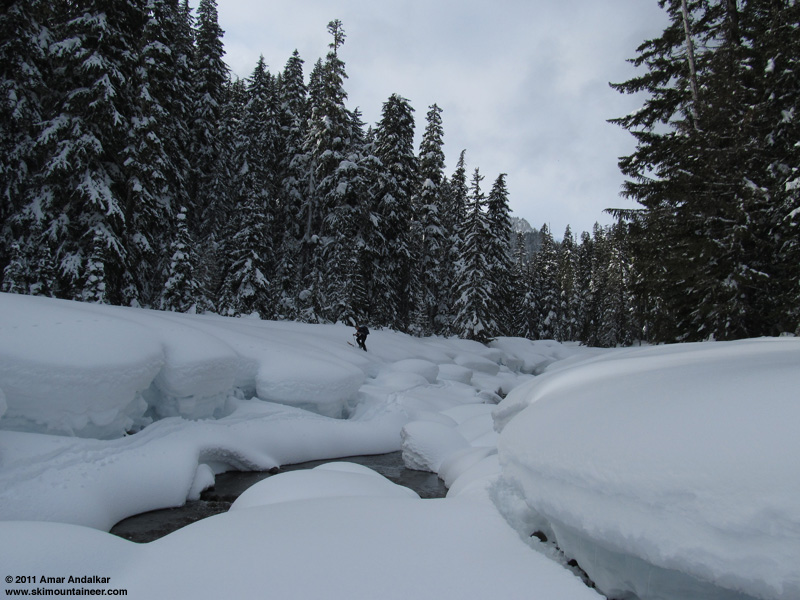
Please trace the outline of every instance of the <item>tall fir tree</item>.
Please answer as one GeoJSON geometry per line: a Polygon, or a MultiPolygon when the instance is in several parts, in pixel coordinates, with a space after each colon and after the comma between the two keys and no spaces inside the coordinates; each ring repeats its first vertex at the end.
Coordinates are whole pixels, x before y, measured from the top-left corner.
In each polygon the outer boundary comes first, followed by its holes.
{"type": "Polygon", "coordinates": [[[276,132],[269,125],[277,120],[272,108],[275,91],[272,78],[261,56],[247,84],[245,103],[237,112],[233,144],[232,183],[229,199],[230,220],[225,237],[220,243],[222,250],[222,279],[217,308],[221,313],[237,315],[257,313],[263,318],[273,318],[275,314],[275,265],[273,233],[276,209],[274,178],[274,152],[276,132]]]}
{"type": "Polygon", "coordinates": [[[47,73],[47,49],[50,42],[49,30],[45,26],[50,4],[38,1],[18,1],[7,3],[0,15],[0,101],[0,152],[3,158],[0,162],[0,271],[6,266],[10,258],[9,250],[14,246],[13,254],[17,262],[8,285],[25,287],[23,280],[29,278],[28,267],[21,255],[32,251],[28,235],[32,222],[38,217],[34,214],[22,215],[26,205],[25,199],[29,189],[28,182],[36,169],[35,130],[43,115],[43,105],[47,91],[45,80],[47,73]]]}
{"type": "Polygon", "coordinates": [[[303,151],[303,141],[305,137],[308,117],[308,98],[303,73],[303,62],[296,49],[285,65],[278,89],[280,138],[278,162],[278,199],[280,208],[276,216],[276,231],[281,233],[276,271],[279,294],[278,307],[279,317],[291,319],[298,317],[297,299],[300,289],[301,280],[299,276],[300,262],[300,250],[303,233],[302,222],[300,216],[303,200],[308,187],[306,155],[303,151]]]}
{"type": "Polygon", "coordinates": [[[87,296],[99,301],[124,304],[138,300],[128,292],[131,255],[129,244],[138,207],[127,202],[127,182],[122,159],[133,119],[138,114],[130,83],[135,80],[138,59],[136,50],[143,34],[146,13],[144,1],[132,0],[121,2],[94,0],[66,7],[65,21],[54,31],[54,42],[50,47],[54,70],[52,100],[37,141],[43,166],[35,178],[36,193],[30,201],[41,210],[43,231],[48,238],[48,246],[56,255],[58,280],[53,286],[56,294],[64,298],[81,299],[87,296]],[[95,283],[100,275],[103,279],[102,286],[95,283]]]}
{"type": "Polygon", "coordinates": [[[220,212],[216,202],[225,196],[219,192],[226,175],[219,172],[220,159],[226,151],[220,147],[220,128],[223,123],[222,113],[229,82],[229,70],[223,59],[224,49],[222,40],[224,32],[219,25],[216,0],[201,0],[198,6],[194,32],[195,40],[192,68],[193,89],[191,99],[188,153],[192,169],[189,185],[189,197],[193,207],[188,216],[192,219],[191,226],[197,238],[208,246],[212,244],[211,236],[221,223],[220,212]]]}
{"type": "Polygon", "coordinates": [[[753,141],[747,150],[749,178],[753,194],[752,221],[761,224],[757,250],[762,262],[752,265],[768,275],[755,292],[762,320],[761,331],[771,333],[800,331],[800,244],[797,233],[800,222],[800,148],[796,141],[800,138],[800,62],[800,4],[783,0],[772,0],[764,2],[749,2],[741,9],[740,24],[745,68],[750,77],[747,83],[752,110],[747,114],[748,136],[753,141]]]}
{"type": "Polygon", "coordinates": [[[575,243],[571,228],[568,224],[558,251],[558,268],[559,316],[560,328],[559,337],[560,341],[573,341],[578,339],[579,323],[579,307],[577,269],[577,259],[575,243]]]}
{"type": "Polygon", "coordinates": [[[442,109],[435,104],[430,106],[426,117],[427,123],[421,142],[418,161],[419,167],[419,187],[415,201],[415,211],[418,215],[419,230],[416,242],[420,248],[417,269],[420,275],[418,281],[417,309],[418,313],[417,332],[422,335],[442,332],[446,326],[446,322],[441,313],[446,300],[445,296],[446,288],[441,284],[449,245],[441,218],[447,211],[445,190],[443,186],[445,161],[442,116],[442,109]]]}
{"type": "Polygon", "coordinates": [[[269,248],[271,231],[269,226],[270,222],[260,197],[254,195],[246,197],[235,206],[232,222],[238,225],[235,231],[230,231],[230,237],[226,246],[226,255],[229,262],[224,272],[217,298],[217,310],[222,314],[230,316],[257,315],[262,318],[271,318],[274,313],[274,299],[270,278],[271,274],[270,255],[264,248],[269,248]]]}
{"type": "Polygon", "coordinates": [[[439,333],[443,335],[452,335],[456,333],[453,328],[453,321],[455,317],[455,304],[458,296],[457,287],[457,282],[464,242],[463,236],[465,230],[468,196],[468,191],[465,155],[466,151],[462,150],[457,161],[456,168],[450,178],[443,185],[445,198],[444,204],[447,208],[442,217],[442,223],[448,247],[443,256],[441,282],[444,292],[438,313],[439,317],[439,333]]]}
{"type": "Polygon", "coordinates": [[[481,182],[483,178],[477,168],[473,175],[470,191],[470,210],[464,230],[463,260],[460,265],[457,281],[457,296],[454,308],[455,315],[454,328],[459,337],[486,343],[499,334],[499,328],[496,319],[497,310],[496,291],[490,276],[490,266],[484,251],[492,236],[486,214],[486,197],[481,190],[481,182]]]}
{"type": "Polygon", "coordinates": [[[605,260],[601,266],[602,292],[599,298],[598,310],[599,316],[596,345],[604,347],[629,346],[636,335],[633,324],[632,304],[629,291],[630,263],[625,240],[624,227],[616,225],[608,232],[605,260]]]}
{"type": "Polygon", "coordinates": [[[541,246],[539,251],[535,256],[535,260],[533,265],[535,282],[539,299],[539,314],[538,321],[540,329],[537,338],[542,339],[560,339],[561,335],[560,308],[560,291],[558,283],[558,248],[547,224],[544,224],[541,229],[541,246]]]}
{"type": "Polygon", "coordinates": [[[305,321],[322,321],[340,318],[339,312],[346,303],[342,295],[346,293],[349,273],[341,271],[354,263],[345,255],[350,252],[345,237],[352,229],[352,224],[342,221],[353,217],[342,206],[343,194],[352,191],[346,180],[354,173],[349,160],[352,147],[352,116],[345,107],[346,93],[343,86],[346,78],[345,65],[338,52],[346,37],[341,21],[335,20],[327,25],[332,38],[326,60],[312,76],[311,95],[311,113],[304,146],[308,168],[307,190],[301,207],[301,214],[304,224],[301,257],[302,290],[299,295],[299,309],[305,321]],[[347,160],[344,170],[339,168],[347,160]]]}
{"type": "Polygon", "coordinates": [[[130,260],[127,296],[136,303],[148,305],[157,302],[162,282],[163,261],[172,233],[171,224],[176,206],[186,203],[185,189],[188,166],[184,152],[184,145],[187,135],[182,107],[188,91],[188,74],[179,43],[183,20],[177,0],[148,0],[146,21],[134,86],[135,111],[122,157],[127,181],[126,199],[130,260]]]}
{"type": "Polygon", "coordinates": [[[596,291],[596,283],[593,278],[593,265],[595,253],[595,241],[590,233],[584,231],[581,235],[580,242],[577,249],[576,263],[576,308],[577,320],[576,339],[584,343],[588,342],[593,326],[592,307],[596,291]]]}
{"type": "Polygon", "coordinates": [[[376,213],[380,219],[380,235],[383,243],[372,281],[373,295],[378,303],[376,308],[378,321],[397,330],[405,330],[409,325],[413,302],[415,250],[412,246],[411,230],[414,217],[413,202],[417,172],[416,158],[413,147],[414,129],[413,109],[406,99],[394,94],[383,105],[382,118],[375,131],[375,154],[382,164],[382,170],[373,201],[376,213]]]}
{"type": "Polygon", "coordinates": [[[615,87],[623,93],[647,92],[648,98],[641,110],[615,121],[633,133],[637,140],[636,152],[620,161],[622,172],[630,178],[624,192],[643,206],[643,215],[631,217],[641,241],[637,246],[638,267],[645,276],[654,335],[661,341],[734,338],[775,333],[794,327],[796,312],[780,282],[796,279],[797,271],[781,252],[792,235],[774,224],[794,221],[782,200],[793,195],[786,187],[797,145],[782,134],[796,126],[796,119],[788,118],[797,102],[797,76],[771,77],[777,64],[790,65],[796,59],[797,3],[780,1],[764,3],[717,0],[701,2],[666,0],[662,3],[672,21],[661,37],[643,43],[633,64],[647,68],[647,73],[615,87]],[[778,49],[773,39],[787,42],[778,49]],[[660,253],[650,253],[647,248],[660,248],[660,253]]]}
{"type": "Polygon", "coordinates": [[[500,174],[496,179],[489,194],[487,204],[487,219],[490,236],[485,250],[487,259],[489,263],[489,276],[495,291],[496,314],[495,319],[498,324],[498,333],[505,335],[510,335],[512,328],[511,306],[516,300],[513,295],[512,272],[513,264],[511,246],[511,231],[510,210],[508,202],[508,191],[506,183],[506,174],[500,174]]]}
{"type": "Polygon", "coordinates": [[[533,262],[523,244],[517,244],[514,254],[514,263],[512,273],[512,277],[515,301],[511,305],[512,335],[530,339],[538,339],[539,331],[539,308],[538,303],[540,295],[536,286],[537,282],[534,275],[533,262]]]}
{"type": "Polygon", "coordinates": [[[195,273],[199,258],[189,228],[189,221],[186,207],[180,207],[175,218],[175,233],[170,245],[169,252],[170,259],[165,268],[160,298],[157,305],[162,310],[181,312],[196,312],[197,303],[203,299],[203,293],[195,273]]]}

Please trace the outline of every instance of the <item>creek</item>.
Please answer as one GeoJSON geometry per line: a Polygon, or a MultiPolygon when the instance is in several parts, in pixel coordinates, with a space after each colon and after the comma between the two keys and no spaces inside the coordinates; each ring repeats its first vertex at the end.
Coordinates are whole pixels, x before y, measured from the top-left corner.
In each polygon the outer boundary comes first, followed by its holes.
{"type": "Polygon", "coordinates": [[[278,473],[311,468],[330,462],[352,462],[369,467],[395,483],[411,488],[422,498],[443,498],[448,490],[436,474],[408,469],[404,465],[401,451],[387,454],[350,457],[305,462],[261,472],[226,472],[216,476],[214,487],[204,491],[199,500],[186,502],[183,506],[151,511],[129,517],[119,522],[109,532],[130,541],[141,543],[152,541],[201,519],[227,511],[236,498],[252,485],[278,473]]]}

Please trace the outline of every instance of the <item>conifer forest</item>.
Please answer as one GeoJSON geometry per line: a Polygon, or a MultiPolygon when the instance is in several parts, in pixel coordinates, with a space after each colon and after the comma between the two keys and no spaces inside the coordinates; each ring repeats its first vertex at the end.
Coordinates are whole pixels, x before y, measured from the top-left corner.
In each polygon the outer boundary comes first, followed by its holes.
{"type": "Polygon", "coordinates": [[[215,0],[201,0],[195,14],[184,0],[11,0],[0,13],[0,259],[2,291],[118,305],[311,322],[365,323],[420,335],[453,335],[485,342],[501,334],[602,346],[738,338],[797,332],[800,319],[800,4],[794,0],[657,0],[671,20],[659,38],[644,41],[631,60],[640,74],[611,86],[624,94],[641,94],[642,107],[630,115],[609,119],[631,133],[637,143],[633,153],[620,159],[622,193],[637,202],[636,209],[614,210],[616,223],[578,234],[513,228],[505,173],[487,176],[468,164],[469,150],[460,152],[454,171],[445,173],[445,114],[436,104],[426,108],[420,146],[415,148],[415,110],[401,94],[385,99],[379,122],[368,125],[347,104],[347,73],[339,52],[347,37],[341,21],[329,22],[329,53],[311,65],[294,52],[281,72],[271,73],[262,57],[245,80],[230,76],[215,0]]]}

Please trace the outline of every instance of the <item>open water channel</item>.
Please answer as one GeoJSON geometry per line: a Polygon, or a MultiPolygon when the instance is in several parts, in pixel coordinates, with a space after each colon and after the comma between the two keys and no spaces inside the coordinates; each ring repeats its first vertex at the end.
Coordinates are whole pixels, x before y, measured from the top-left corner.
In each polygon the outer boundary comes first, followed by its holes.
{"type": "Polygon", "coordinates": [[[216,475],[214,487],[203,492],[199,501],[190,501],[180,507],[152,511],[130,517],[116,524],[110,532],[115,535],[139,543],[152,541],[198,520],[226,511],[239,495],[255,483],[278,473],[303,469],[309,469],[328,462],[353,462],[369,467],[395,483],[411,488],[423,498],[443,498],[448,490],[436,474],[408,469],[403,464],[401,451],[387,454],[313,461],[286,466],[266,472],[229,472],[216,475]]]}

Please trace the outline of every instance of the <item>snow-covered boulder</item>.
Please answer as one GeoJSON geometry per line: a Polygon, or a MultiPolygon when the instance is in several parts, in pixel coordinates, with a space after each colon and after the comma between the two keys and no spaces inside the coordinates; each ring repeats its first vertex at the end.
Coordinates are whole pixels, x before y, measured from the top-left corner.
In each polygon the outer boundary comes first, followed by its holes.
{"type": "Polygon", "coordinates": [[[490,375],[497,375],[500,369],[500,367],[498,363],[478,354],[472,354],[464,353],[455,357],[454,362],[458,365],[478,373],[484,373],[490,375]]]}
{"type": "Polygon", "coordinates": [[[230,510],[234,510],[300,500],[339,497],[378,497],[419,498],[418,494],[410,489],[396,484],[369,468],[353,463],[329,463],[312,469],[286,472],[265,479],[248,488],[232,505],[230,510]]]}
{"type": "Polygon", "coordinates": [[[466,384],[471,384],[472,374],[473,374],[471,370],[462,366],[454,364],[443,364],[439,366],[439,370],[438,379],[443,380],[454,381],[466,384]]]}
{"type": "Polygon", "coordinates": [[[438,473],[440,466],[444,460],[459,450],[469,447],[469,442],[454,428],[440,423],[429,421],[414,421],[407,424],[401,431],[401,447],[404,464],[411,469],[438,473]]]}
{"type": "Polygon", "coordinates": [[[33,298],[11,294],[0,294],[0,388],[4,391],[7,407],[2,423],[4,428],[97,437],[117,437],[140,422],[148,407],[142,395],[163,367],[165,358],[161,344],[144,328],[128,320],[105,315],[79,303],[43,298],[33,298]]]}
{"type": "Polygon", "coordinates": [[[262,360],[256,379],[256,392],[259,398],[299,407],[331,417],[341,417],[349,401],[355,398],[365,378],[364,372],[348,363],[314,353],[301,354],[292,350],[276,348],[270,354],[269,360],[262,360]]]}
{"type": "Polygon", "coordinates": [[[780,338],[721,343],[688,344],[616,351],[545,375],[514,391],[498,408],[500,434],[499,455],[502,468],[498,498],[506,494],[505,509],[515,523],[539,522],[550,528],[563,552],[577,561],[603,592],[613,597],[635,597],[643,599],[728,598],[794,599],[800,597],[800,482],[798,475],[800,404],[800,339],[780,338]]]}
{"type": "Polygon", "coordinates": [[[203,318],[186,319],[186,315],[166,312],[107,307],[103,310],[136,322],[149,331],[150,335],[160,343],[164,353],[164,363],[145,397],[152,408],[155,418],[178,416],[189,419],[199,419],[222,416],[226,401],[233,389],[244,360],[226,342],[196,326],[203,318]]]}
{"type": "Polygon", "coordinates": [[[405,359],[394,363],[389,367],[393,371],[403,373],[413,373],[421,376],[429,383],[435,383],[439,373],[439,366],[429,361],[421,359],[405,359]]]}
{"type": "Polygon", "coordinates": [[[495,447],[466,447],[451,454],[442,461],[439,470],[439,476],[444,481],[445,485],[449,488],[467,471],[489,456],[496,455],[497,451],[495,447]]]}
{"type": "Polygon", "coordinates": [[[502,363],[512,370],[535,375],[543,373],[549,365],[566,359],[573,356],[584,356],[597,354],[603,350],[589,348],[573,343],[566,344],[551,340],[531,340],[513,337],[501,337],[491,341],[490,346],[503,352],[504,358],[502,363]]]}

